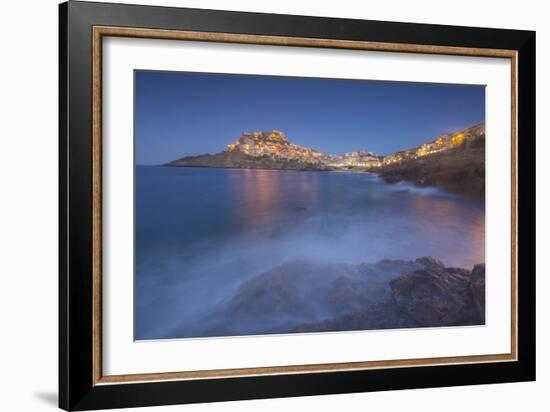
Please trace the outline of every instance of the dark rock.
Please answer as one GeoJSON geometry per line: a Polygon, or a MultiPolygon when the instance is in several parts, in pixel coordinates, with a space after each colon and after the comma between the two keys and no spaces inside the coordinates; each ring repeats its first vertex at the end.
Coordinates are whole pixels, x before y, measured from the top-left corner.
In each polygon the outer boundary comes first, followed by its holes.
{"type": "Polygon", "coordinates": [[[472,293],[472,297],[478,309],[480,317],[483,323],[485,323],[485,295],[486,291],[485,286],[485,264],[479,264],[474,266],[470,279],[470,288],[472,293]]]}
{"type": "Polygon", "coordinates": [[[466,137],[462,144],[426,155],[418,157],[416,153],[418,148],[397,152],[393,157],[399,155],[399,161],[387,163],[378,167],[370,168],[369,172],[378,173],[386,183],[394,183],[405,181],[413,183],[419,186],[436,186],[449,192],[456,193],[481,199],[485,198],[485,130],[484,123],[459,132],[466,137]]]}
{"type": "Polygon", "coordinates": [[[324,264],[301,260],[297,260],[281,265],[242,284],[231,299],[219,308],[205,322],[205,330],[201,336],[278,333],[287,332],[299,325],[314,323],[349,314],[370,304],[389,297],[391,292],[388,282],[394,278],[424,267],[418,261],[384,260],[374,264],[324,264]]]}
{"type": "MultiPolygon", "coordinates": [[[[446,268],[440,260],[423,256],[414,261],[394,260],[385,260],[372,264],[326,264],[307,261],[293,261],[279,266],[243,283],[231,299],[222,304],[203,320],[204,329],[196,331],[194,336],[218,336],[302,332],[312,332],[472,325],[484,323],[484,265],[477,265],[472,273],[462,268],[446,268]]],[[[182,336],[182,331],[175,330],[174,336],[182,336]]]]}
{"type": "Polygon", "coordinates": [[[437,259],[432,257],[421,257],[416,259],[416,262],[426,269],[442,270],[446,269],[444,263],[437,259]]]}
{"type": "Polygon", "coordinates": [[[453,268],[442,268],[438,266],[431,266],[401,277],[390,282],[393,297],[399,309],[423,326],[444,326],[469,325],[482,323],[479,314],[479,310],[474,301],[470,287],[469,272],[463,269],[453,268]]]}
{"type": "MultiPolygon", "coordinates": [[[[472,274],[467,270],[459,268],[446,268],[442,262],[434,258],[424,257],[416,260],[415,264],[423,266],[413,272],[398,277],[390,282],[392,293],[379,300],[343,316],[312,323],[299,325],[291,331],[296,332],[310,332],[405,328],[418,327],[456,326],[484,324],[484,297],[484,265],[476,265],[472,274]]],[[[376,265],[388,266],[389,262],[382,261],[376,265]]]]}
{"type": "Polygon", "coordinates": [[[392,329],[418,327],[420,326],[415,320],[399,310],[392,297],[390,296],[378,302],[373,303],[342,317],[323,321],[317,323],[305,324],[295,327],[291,332],[320,332],[343,331],[385,329],[392,329]]]}
{"type": "Polygon", "coordinates": [[[239,151],[225,151],[215,154],[207,154],[185,157],[165,164],[165,166],[182,167],[231,168],[259,169],[280,170],[300,170],[321,171],[330,170],[330,168],[318,163],[303,161],[292,159],[285,159],[266,156],[250,156],[239,151]]]}
{"type": "Polygon", "coordinates": [[[319,264],[306,261],[293,261],[277,267],[242,284],[232,299],[211,317],[212,321],[207,334],[214,334],[222,326],[229,334],[245,334],[272,333],[290,330],[295,325],[319,321],[328,317],[340,316],[362,307],[390,293],[386,279],[370,278],[364,275],[365,270],[358,265],[344,264],[319,264]]]}

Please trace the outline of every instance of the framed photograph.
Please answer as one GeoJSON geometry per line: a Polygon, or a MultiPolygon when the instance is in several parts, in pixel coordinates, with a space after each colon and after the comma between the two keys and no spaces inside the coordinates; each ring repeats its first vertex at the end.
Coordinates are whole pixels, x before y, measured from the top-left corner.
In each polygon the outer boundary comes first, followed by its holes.
{"type": "Polygon", "coordinates": [[[524,31],[97,3],[71,2],[60,5],[60,369],[60,408],[80,410],[535,380],[535,32],[524,31]]]}

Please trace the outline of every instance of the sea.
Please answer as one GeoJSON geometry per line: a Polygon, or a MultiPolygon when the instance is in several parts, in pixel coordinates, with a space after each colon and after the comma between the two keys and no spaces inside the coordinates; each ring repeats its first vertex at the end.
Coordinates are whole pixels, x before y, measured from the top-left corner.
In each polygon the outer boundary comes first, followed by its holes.
{"type": "Polygon", "coordinates": [[[222,302],[227,301],[242,283],[284,263],[298,259],[335,263],[371,263],[386,259],[412,260],[424,256],[436,257],[449,266],[471,269],[473,265],[485,262],[485,209],[483,201],[443,192],[435,188],[420,188],[407,183],[387,184],[375,174],[349,171],[285,171],[238,169],[137,166],[135,178],[135,340],[163,339],[183,324],[197,321],[222,302]]]}

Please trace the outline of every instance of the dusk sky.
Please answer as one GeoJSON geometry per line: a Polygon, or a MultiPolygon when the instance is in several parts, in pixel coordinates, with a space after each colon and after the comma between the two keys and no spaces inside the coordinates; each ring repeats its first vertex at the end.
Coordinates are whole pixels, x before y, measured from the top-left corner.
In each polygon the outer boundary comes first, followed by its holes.
{"type": "Polygon", "coordinates": [[[337,154],[357,150],[366,150],[385,155],[429,141],[444,133],[452,132],[485,121],[485,86],[473,86],[329,79],[313,79],[290,77],[207,74],[177,72],[135,71],[135,132],[136,164],[141,165],[160,164],[186,156],[222,151],[244,131],[267,131],[275,129],[283,131],[290,142],[332,154],[337,154]]]}

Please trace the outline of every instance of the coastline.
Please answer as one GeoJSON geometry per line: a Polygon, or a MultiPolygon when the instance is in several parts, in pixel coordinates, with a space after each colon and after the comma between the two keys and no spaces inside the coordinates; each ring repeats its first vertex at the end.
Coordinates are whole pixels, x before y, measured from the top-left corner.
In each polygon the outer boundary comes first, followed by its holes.
{"type": "MultiPolygon", "coordinates": [[[[401,314],[424,293],[422,285],[435,279],[448,278],[455,286],[445,282],[443,299],[450,295],[453,303],[467,292],[473,265],[484,262],[483,243],[471,251],[469,239],[480,240],[483,216],[479,205],[456,196],[440,196],[437,189],[415,189],[409,183],[391,187],[376,174],[356,170],[333,173],[295,173],[291,170],[280,171],[222,170],[227,168],[204,168],[170,169],[162,167],[138,167],[137,214],[148,219],[137,220],[137,252],[142,258],[136,270],[139,296],[167,296],[166,303],[154,308],[144,304],[138,311],[142,322],[137,335],[144,339],[162,336],[178,326],[169,321],[161,328],[151,317],[151,313],[175,313],[190,311],[198,302],[205,307],[191,317],[181,316],[181,329],[166,337],[219,336],[278,333],[292,333],[297,331],[373,329],[434,326],[440,323],[433,309],[425,312],[427,319],[401,314]],[[391,287],[390,280],[426,269],[426,265],[433,269],[402,280],[391,287]],[[174,290],[166,284],[181,285],[178,301],[169,301],[174,290]],[[434,265],[432,260],[413,261],[419,256],[429,256],[447,263],[434,265]],[[433,205],[433,210],[427,210],[426,204],[433,205]],[[397,259],[393,263],[383,259],[397,259]]],[[[449,319],[445,324],[462,325],[482,322],[469,316],[473,305],[469,299],[467,304],[449,308],[448,315],[462,313],[458,318],[449,319]]]]}
{"type": "Polygon", "coordinates": [[[184,322],[161,338],[194,338],[350,331],[485,325],[485,263],[476,264],[470,269],[449,267],[436,258],[424,256],[411,260],[380,260],[376,262],[352,264],[346,263],[324,263],[306,260],[294,260],[280,264],[241,283],[233,294],[196,323],[193,328],[184,322]]]}
{"type": "Polygon", "coordinates": [[[485,143],[483,135],[483,139],[475,139],[469,142],[465,142],[459,147],[443,152],[373,168],[368,171],[378,174],[387,184],[393,184],[404,181],[420,187],[435,187],[447,192],[481,200],[485,199],[485,143]]]}
{"type": "Polygon", "coordinates": [[[408,183],[420,188],[434,188],[450,194],[458,195],[476,199],[483,200],[485,195],[484,183],[477,183],[474,187],[484,186],[482,190],[472,190],[472,186],[465,184],[461,186],[448,185],[445,181],[438,181],[434,183],[426,183],[426,179],[418,178],[412,175],[407,175],[407,173],[398,174],[387,170],[380,170],[388,167],[374,168],[365,170],[361,168],[339,169],[327,169],[301,168],[293,169],[285,168],[249,167],[227,166],[191,165],[178,165],[167,163],[168,164],[146,165],[136,165],[136,167],[152,167],[183,168],[212,169],[237,170],[258,170],[284,172],[307,172],[340,173],[350,173],[371,175],[378,176],[386,185],[394,185],[398,183],[408,183]]]}
{"type": "Polygon", "coordinates": [[[241,170],[256,170],[279,171],[286,171],[309,172],[335,172],[339,170],[326,169],[304,168],[297,168],[295,169],[289,168],[249,167],[227,166],[220,166],[198,165],[177,165],[167,163],[169,164],[149,165],[156,167],[183,168],[191,168],[214,169],[241,170]]]}
{"type": "Polygon", "coordinates": [[[245,132],[233,143],[228,145],[228,149],[217,153],[208,153],[183,157],[163,164],[170,167],[194,167],[273,170],[324,171],[340,171],[369,172],[379,174],[384,181],[389,184],[405,181],[421,187],[434,187],[450,193],[481,199],[485,197],[485,124],[481,123],[452,134],[440,136],[434,140],[416,147],[399,151],[389,156],[380,156],[364,151],[347,152],[342,155],[330,155],[311,149],[290,143],[283,132],[276,130],[269,132],[245,132]]]}

